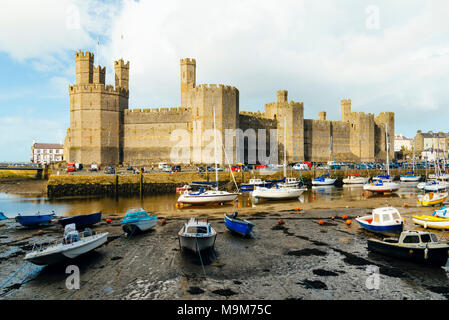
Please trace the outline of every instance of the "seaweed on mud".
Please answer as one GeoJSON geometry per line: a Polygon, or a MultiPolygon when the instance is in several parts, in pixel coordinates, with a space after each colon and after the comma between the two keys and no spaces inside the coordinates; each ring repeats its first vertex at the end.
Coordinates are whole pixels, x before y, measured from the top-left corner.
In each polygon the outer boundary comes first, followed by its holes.
{"type": "Polygon", "coordinates": [[[234,295],[238,294],[237,293],[230,289],[220,289],[212,291],[212,293],[222,296],[228,297],[234,295]]]}
{"type": "Polygon", "coordinates": [[[304,256],[323,256],[327,254],[326,252],[316,249],[311,248],[313,249],[306,248],[306,249],[290,251],[287,252],[286,255],[299,257],[304,256]]]}
{"type": "Polygon", "coordinates": [[[282,225],[277,225],[273,227],[270,229],[275,230],[282,230],[284,234],[286,234],[288,236],[294,236],[295,234],[288,231],[289,229],[282,225]]]}
{"type": "Polygon", "coordinates": [[[327,290],[327,285],[323,282],[319,280],[310,280],[306,279],[301,282],[297,283],[309,288],[316,289],[322,289],[327,290]]]}
{"type": "Polygon", "coordinates": [[[336,248],[331,248],[346,257],[343,259],[346,263],[351,265],[358,266],[373,265],[373,263],[372,263],[366,259],[362,258],[350,253],[336,248]]]}
{"type": "Polygon", "coordinates": [[[186,291],[190,294],[193,295],[201,294],[205,292],[204,290],[198,287],[188,287],[190,288],[186,291]]]}
{"type": "Polygon", "coordinates": [[[318,276],[326,276],[324,277],[331,276],[338,276],[338,273],[332,271],[321,269],[315,269],[311,271],[318,276]]]}
{"type": "Polygon", "coordinates": [[[237,280],[234,280],[233,283],[237,285],[243,284],[242,283],[242,282],[237,280]]]}
{"type": "Polygon", "coordinates": [[[115,256],[110,259],[113,261],[123,259],[123,257],[119,256],[115,256]]]}

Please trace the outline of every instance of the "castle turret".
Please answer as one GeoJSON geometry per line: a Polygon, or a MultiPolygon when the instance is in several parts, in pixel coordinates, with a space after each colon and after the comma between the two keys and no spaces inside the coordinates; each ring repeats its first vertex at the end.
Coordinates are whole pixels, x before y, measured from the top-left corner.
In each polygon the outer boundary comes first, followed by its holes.
{"type": "Polygon", "coordinates": [[[93,68],[93,83],[96,84],[105,84],[106,70],[106,68],[104,67],[98,66],[93,68]]]}
{"type": "Polygon", "coordinates": [[[348,100],[341,100],[341,118],[343,122],[349,121],[350,120],[351,108],[351,99],[346,99],[348,100]]]}
{"type": "Polygon", "coordinates": [[[288,102],[288,91],[286,90],[278,90],[277,93],[277,102],[279,103],[283,103],[288,102]]]}
{"type": "Polygon", "coordinates": [[[76,84],[88,84],[93,83],[93,72],[94,54],[86,51],[84,54],[83,50],[75,53],[76,73],[76,84]]]}
{"type": "Polygon", "coordinates": [[[196,83],[196,59],[185,58],[187,59],[181,59],[180,61],[181,75],[180,73],[181,79],[181,106],[190,107],[192,102],[190,98],[190,91],[195,87],[196,83]]]}
{"type": "Polygon", "coordinates": [[[122,88],[128,90],[129,90],[129,61],[125,64],[123,59],[114,62],[115,76],[115,84],[116,88],[122,88]]]}
{"type": "Polygon", "coordinates": [[[326,112],[324,111],[320,111],[318,117],[319,115],[319,120],[321,121],[325,121],[326,119],[326,112]]]}

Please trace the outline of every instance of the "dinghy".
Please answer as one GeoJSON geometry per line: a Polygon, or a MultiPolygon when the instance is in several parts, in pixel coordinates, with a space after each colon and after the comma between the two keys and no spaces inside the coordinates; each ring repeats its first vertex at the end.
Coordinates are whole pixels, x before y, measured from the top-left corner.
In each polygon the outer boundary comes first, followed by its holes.
{"type": "Polygon", "coordinates": [[[385,207],[379,208],[373,210],[371,215],[361,217],[357,217],[356,220],[362,227],[369,231],[383,233],[395,232],[403,230],[403,220],[399,212],[396,208],[392,207],[385,207]]]}
{"type": "Polygon", "coordinates": [[[132,209],[128,210],[124,218],[120,223],[124,232],[131,234],[137,231],[143,232],[148,230],[152,228],[156,225],[158,220],[157,216],[150,216],[144,209],[140,208],[141,209],[132,209]]]}
{"type": "Polygon", "coordinates": [[[224,215],[224,219],[225,225],[231,232],[234,232],[239,234],[245,237],[249,236],[253,229],[254,225],[254,224],[246,220],[243,220],[237,217],[238,214],[239,213],[235,212],[231,215],[224,215]]]}
{"type": "Polygon", "coordinates": [[[40,248],[29,253],[25,256],[25,260],[37,265],[48,265],[58,263],[68,259],[73,259],[97,248],[104,244],[107,240],[108,232],[98,233],[94,231],[87,229],[79,235],[77,230],[75,224],[70,224],[65,226],[64,235],[62,242],[48,247],[44,249],[40,248]]]}
{"type": "Polygon", "coordinates": [[[35,215],[25,215],[23,216],[19,214],[19,215],[15,217],[15,220],[23,226],[29,227],[30,226],[36,226],[38,225],[47,223],[51,221],[51,220],[55,215],[54,213],[50,214],[47,214],[43,215],[38,213],[35,215]]]}
{"type": "Polygon", "coordinates": [[[89,214],[63,218],[59,220],[59,223],[64,227],[69,224],[75,223],[77,229],[93,225],[101,221],[102,212],[98,212],[97,213],[89,214]]]}
{"type": "Polygon", "coordinates": [[[443,218],[449,218],[449,209],[445,207],[440,208],[442,209],[435,210],[433,214],[432,215],[436,217],[443,218]]]}
{"type": "Polygon", "coordinates": [[[370,178],[371,177],[363,177],[359,174],[349,174],[347,178],[343,179],[343,183],[346,184],[364,184],[368,182],[370,178]]]}
{"type": "Polygon", "coordinates": [[[270,187],[272,183],[264,181],[260,179],[250,179],[248,184],[241,184],[241,186],[240,188],[242,192],[249,192],[253,191],[256,186],[259,187],[270,187]]]}
{"type": "Polygon", "coordinates": [[[181,249],[186,249],[198,253],[204,250],[213,248],[217,235],[216,231],[212,228],[211,224],[206,221],[198,221],[194,218],[191,218],[182,228],[178,233],[178,237],[181,249]]]}
{"type": "Polygon", "coordinates": [[[423,206],[432,206],[441,204],[447,199],[448,195],[448,193],[436,192],[437,193],[431,192],[424,195],[418,197],[417,202],[418,205],[423,206]]]}
{"type": "Polygon", "coordinates": [[[447,264],[449,244],[440,242],[435,234],[429,232],[415,231],[403,231],[398,239],[396,238],[386,238],[382,240],[374,239],[368,239],[368,250],[378,253],[423,264],[438,266],[444,266],[447,264]]]}
{"type": "Polygon", "coordinates": [[[423,227],[426,229],[428,228],[435,229],[449,229],[449,219],[447,218],[442,218],[433,216],[425,215],[417,216],[419,215],[413,215],[412,219],[414,223],[423,227]]]}

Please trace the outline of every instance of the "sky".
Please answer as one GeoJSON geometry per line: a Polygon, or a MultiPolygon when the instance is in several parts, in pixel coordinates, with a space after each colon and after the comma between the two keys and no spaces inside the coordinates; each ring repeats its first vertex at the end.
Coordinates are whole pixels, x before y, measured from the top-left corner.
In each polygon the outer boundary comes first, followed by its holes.
{"type": "Polygon", "coordinates": [[[289,90],[289,100],[304,102],[305,118],[318,119],[318,111],[327,111],[327,119],[340,120],[340,100],[352,99],[352,110],[378,114],[385,111],[395,112],[395,131],[413,138],[418,130],[449,131],[449,1],[393,0],[319,0],[282,0],[278,1],[250,0],[215,1],[211,0],[132,1],[68,0],[3,0],[0,15],[0,161],[30,161],[32,142],[63,143],[69,123],[69,103],[68,86],[75,83],[75,52],[80,50],[94,52],[96,65],[107,66],[107,83],[113,84],[113,61],[122,58],[130,62],[130,108],[176,107],[180,105],[179,60],[188,56],[197,60],[197,83],[220,83],[237,87],[240,93],[240,110],[264,111],[264,104],[276,100],[276,90],[289,90]]]}

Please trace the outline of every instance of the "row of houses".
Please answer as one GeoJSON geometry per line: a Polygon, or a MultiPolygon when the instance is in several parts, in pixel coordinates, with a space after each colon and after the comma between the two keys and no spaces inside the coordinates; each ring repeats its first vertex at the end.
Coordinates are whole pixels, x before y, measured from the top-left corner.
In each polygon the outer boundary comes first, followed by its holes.
{"type": "Polygon", "coordinates": [[[48,143],[37,143],[33,141],[31,149],[31,162],[38,164],[49,164],[64,161],[63,146],[62,144],[48,143]]]}
{"type": "Polygon", "coordinates": [[[403,154],[413,154],[423,160],[434,161],[438,156],[440,159],[449,157],[449,133],[439,132],[423,132],[419,130],[414,138],[409,138],[400,134],[395,135],[394,144],[394,150],[396,154],[402,153],[403,154]]]}

